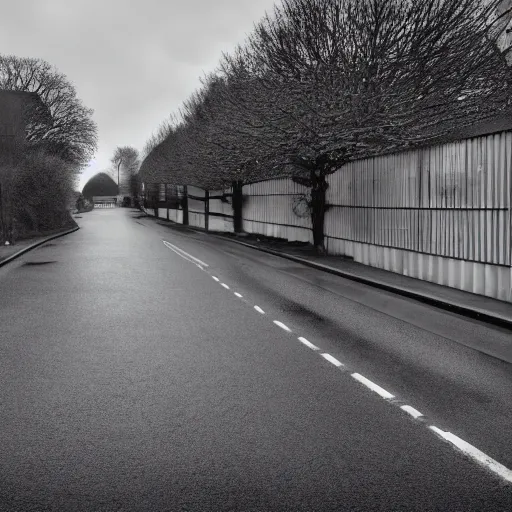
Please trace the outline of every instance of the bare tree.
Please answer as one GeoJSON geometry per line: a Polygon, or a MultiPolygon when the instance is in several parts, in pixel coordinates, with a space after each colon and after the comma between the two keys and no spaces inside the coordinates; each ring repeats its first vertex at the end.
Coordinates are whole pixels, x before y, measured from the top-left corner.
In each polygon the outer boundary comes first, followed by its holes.
{"type": "Polygon", "coordinates": [[[152,150],[167,138],[174,128],[179,122],[175,114],[171,114],[168,119],[165,120],[160,124],[155,133],[152,134],[145,144],[142,151],[142,161],[150,154],[152,150]]]}
{"type": "Polygon", "coordinates": [[[118,145],[110,162],[116,166],[117,174],[117,181],[119,189],[119,195],[123,195],[123,191],[126,193],[130,193],[132,180],[132,176],[138,172],[140,166],[139,155],[138,151],[134,148],[130,146],[125,146],[119,147],[118,145]],[[120,171],[121,167],[123,177],[122,184],[120,180],[120,171]]]}
{"type": "Polygon", "coordinates": [[[221,65],[222,75],[230,85],[231,102],[245,115],[241,125],[253,135],[244,139],[247,155],[257,155],[263,145],[271,161],[278,162],[284,155],[296,181],[311,187],[314,246],[323,247],[323,224],[325,212],[326,176],[351,159],[443,140],[461,127],[492,115],[508,106],[510,76],[503,55],[497,50],[495,24],[491,17],[499,1],[484,4],[479,0],[430,0],[423,2],[403,0],[284,0],[281,7],[275,7],[273,16],[267,15],[257,26],[245,45],[230,56],[225,56],[221,65]]]}
{"type": "Polygon", "coordinates": [[[97,144],[97,130],[96,125],[92,118],[93,111],[85,107],[77,97],[74,87],[65,76],[44,60],[2,55],[0,59],[0,88],[11,90],[33,92],[37,93],[46,108],[32,112],[31,121],[27,126],[28,130],[27,137],[28,142],[42,147],[47,151],[79,169],[85,166],[93,155],[97,144]]]}
{"type": "Polygon", "coordinates": [[[458,129],[509,108],[510,77],[504,56],[496,44],[500,32],[496,28],[506,14],[495,15],[498,0],[483,3],[479,0],[429,0],[422,2],[407,0],[283,0],[283,4],[258,23],[249,39],[232,54],[223,57],[217,74],[206,77],[201,88],[183,106],[179,125],[173,127],[148,155],[143,164],[144,172],[159,176],[170,175],[178,182],[208,187],[236,186],[239,202],[242,183],[270,177],[291,176],[296,181],[311,188],[311,219],[315,246],[323,250],[323,228],[326,206],[327,176],[352,159],[439,142],[456,135],[458,129]]]}

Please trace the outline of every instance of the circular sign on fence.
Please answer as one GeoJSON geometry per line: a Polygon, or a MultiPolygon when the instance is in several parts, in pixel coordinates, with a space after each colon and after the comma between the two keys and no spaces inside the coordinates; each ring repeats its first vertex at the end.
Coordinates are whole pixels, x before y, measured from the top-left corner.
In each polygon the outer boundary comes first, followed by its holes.
{"type": "Polygon", "coordinates": [[[293,212],[299,217],[308,217],[310,214],[310,200],[307,194],[298,194],[293,197],[293,201],[292,208],[293,212]]]}

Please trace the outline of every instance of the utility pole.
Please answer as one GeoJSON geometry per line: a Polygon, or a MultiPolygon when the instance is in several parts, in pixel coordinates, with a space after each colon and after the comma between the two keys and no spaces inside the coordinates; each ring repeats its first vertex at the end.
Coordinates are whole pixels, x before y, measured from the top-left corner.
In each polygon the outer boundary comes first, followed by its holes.
{"type": "MultiPolygon", "coordinates": [[[[122,158],[119,158],[119,161],[117,166],[118,182],[118,186],[117,203],[119,203],[123,200],[121,199],[120,180],[120,166],[122,162],[122,158]]],[[[118,206],[122,206],[122,203],[118,205],[118,206]]]]}

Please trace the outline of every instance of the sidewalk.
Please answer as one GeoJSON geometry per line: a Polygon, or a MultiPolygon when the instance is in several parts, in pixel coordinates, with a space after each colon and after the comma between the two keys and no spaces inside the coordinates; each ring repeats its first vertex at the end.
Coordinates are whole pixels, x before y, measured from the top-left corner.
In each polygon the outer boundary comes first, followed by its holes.
{"type": "Polygon", "coordinates": [[[27,252],[51,240],[75,231],[79,229],[75,222],[75,227],[71,227],[64,229],[47,232],[44,236],[27,238],[18,241],[13,245],[0,245],[0,267],[6,264],[27,252]]]}
{"type": "MultiPolygon", "coordinates": [[[[512,329],[512,303],[506,302],[402,275],[362,264],[340,256],[325,256],[317,255],[311,245],[300,243],[292,243],[279,239],[273,239],[259,235],[246,234],[236,235],[232,233],[209,232],[210,236],[215,236],[298,262],[320,270],[414,299],[462,315],[510,329],[512,329]]],[[[157,220],[161,224],[174,228],[204,232],[204,229],[184,226],[169,221],[157,220]]]]}

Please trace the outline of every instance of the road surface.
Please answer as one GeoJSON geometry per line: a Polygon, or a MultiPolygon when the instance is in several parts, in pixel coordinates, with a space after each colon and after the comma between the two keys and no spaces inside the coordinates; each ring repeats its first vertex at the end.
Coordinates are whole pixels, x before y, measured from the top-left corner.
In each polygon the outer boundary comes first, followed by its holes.
{"type": "Polygon", "coordinates": [[[464,346],[463,339],[510,343],[511,333],[204,234],[171,229],[128,209],[96,210],[78,218],[81,230],[48,243],[0,269],[0,437],[0,511],[508,511],[512,510],[512,365],[464,346]]]}

